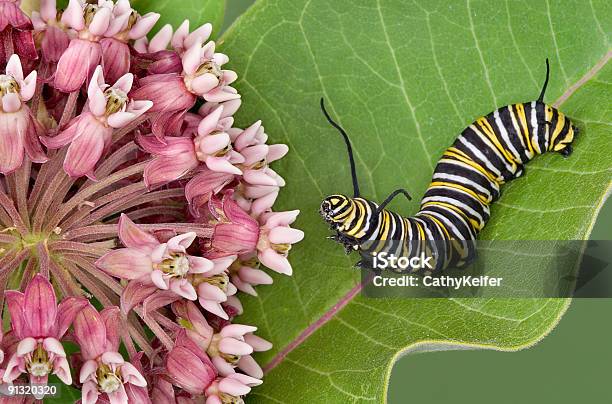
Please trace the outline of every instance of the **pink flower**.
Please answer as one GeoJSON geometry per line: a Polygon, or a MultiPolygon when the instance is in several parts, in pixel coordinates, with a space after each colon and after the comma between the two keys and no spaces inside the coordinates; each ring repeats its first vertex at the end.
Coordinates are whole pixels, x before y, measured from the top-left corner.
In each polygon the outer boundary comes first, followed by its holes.
{"type": "Polygon", "coordinates": [[[195,151],[194,143],[192,139],[184,137],[165,137],[163,143],[154,136],[139,136],[138,143],[143,150],[154,156],[145,168],[144,175],[144,179],[146,186],[150,189],[156,188],[160,186],[181,178],[198,167],[199,163],[195,151]]]}
{"type": "Polygon", "coordinates": [[[134,44],[134,48],[141,53],[155,53],[166,50],[171,43],[173,50],[171,51],[180,57],[184,52],[187,49],[197,42],[203,43],[209,38],[212,31],[212,25],[209,23],[205,23],[190,33],[189,30],[189,20],[184,20],[174,34],[171,26],[167,24],[156,34],[152,37],[150,41],[145,37],[137,39],[134,44]]]}
{"type": "Polygon", "coordinates": [[[62,15],[61,22],[77,32],[77,36],[71,40],[69,46],[59,59],[54,82],[54,87],[63,92],[72,92],[78,90],[91,75],[96,66],[100,64],[102,56],[102,51],[99,41],[108,28],[113,17],[112,12],[113,2],[101,0],[99,5],[85,3],[80,0],[70,0],[69,5],[62,15]]]}
{"type": "Polygon", "coordinates": [[[208,101],[221,102],[239,98],[240,96],[235,89],[229,86],[237,77],[234,72],[227,70],[222,70],[221,66],[229,60],[225,54],[215,53],[215,42],[209,42],[202,47],[201,40],[185,41],[193,44],[181,56],[182,64],[182,73],[155,74],[140,81],[140,87],[134,91],[132,95],[134,99],[148,99],[153,101],[152,132],[163,143],[164,134],[176,134],[180,131],[184,116],[188,109],[194,106],[198,95],[208,101]]]}
{"type": "Polygon", "coordinates": [[[171,39],[171,43],[172,47],[177,53],[182,54],[188,49],[196,43],[203,43],[207,41],[212,32],[212,26],[210,23],[206,23],[200,26],[190,33],[190,24],[187,18],[177,29],[171,39]]]}
{"type": "Polygon", "coordinates": [[[256,327],[238,324],[228,324],[221,328],[219,332],[214,334],[210,340],[207,350],[208,354],[220,375],[227,376],[235,373],[234,368],[238,368],[250,376],[257,378],[263,377],[263,371],[250,354],[254,352],[254,348],[245,340],[245,335],[251,334],[258,329],[256,327]]]}
{"type": "Polygon", "coordinates": [[[258,261],[255,253],[251,253],[239,257],[230,267],[230,280],[237,288],[240,291],[253,296],[257,296],[257,292],[253,286],[262,285],[260,284],[268,285],[273,283],[273,279],[265,272],[259,269],[259,261],[258,261]]]}
{"type": "Polygon", "coordinates": [[[243,164],[243,178],[249,185],[276,186],[281,187],[285,185],[284,180],[269,167],[269,163],[278,160],[286,155],[288,151],[288,147],[283,144],[266,145],[267,136],[264,132],[264,128],[261,125],[261,121],[258,121],[237,135],[233,141],[236,148],[243,156],[245,160],[243,164]]]}
{"type": "Polygon", "coordinates": [[[197,97],[188,91],[181,76],[174,73],[166,74],[155,74],[145,77],[139,81],[139,88],[132,91],[131,96],[136,100],[150,100],[154,103],[150,111],[151,115],[151,129],[153,133],[158,139],[163,140],[166,134],[178,134],[181,128],[183,117],[187,110],[194,106],[197,97]]]}
{"type": "Polygon", "coordinates": [[[212,195],[218,194],[222,189],[230,184],[236,179],[235,175],[222,172],[218,172],[212,171],[204,167],[200,167],[197,174],[185,185],[185,196],[189,204],[190,212],[196,217],[200,215],[200,208],[206,205],[212,195]]]}
{"type": "MultiPolygon", "coordinates": [[[[152,383],[151,382],[152,386],[150,395],[152,403],[159,404],[176,404],[177,402],[174,389],[172,383],[165,379],[161,377],[156,377],[152,383]]],[[[182,402],[181,402],[181,404],[187,404],[182,402]]]]}
{"type": "Polygon", "coordinates": [[[104,74],[111,82],[116,80],[123,75],[129,72],[130,68],[130,50],[127,44],[114,38],[104,38],[100,40],[100,44],[102,53],[102,57],[104,61],[104,74]]]}
{"type": "Polygon", "coordinates": [[[183,234],[170,238],[167,243],[161,243],[152,235],[139,229],[126,215],[122,214],[119,223],[119,237],[126,248],[114,250],[104,255],[96,262],[96,266],[108,274],[130,281],[122,297],[125,312],[146,299],[162,299],[163,306],[182,297],[189,300],[197,300],[204,309],[222,317],[228,318],[220,304],[226,301],[228,295],[236,293],[236,288],[231,284],[225,271],[232,261],[234,257],[214,260],[188,255],[185,250],[194,242],[196,236],[193,232],[183,234]],[[156,290],[172,292],[162,294],[156,290]]]}
{"type": "MultiPolygon", "coordinates": [[[[208,101],[203,104],[198,110],[198,114],[203,117],[208,115],[220,105],[224,106],[223,107],[223,112],[220,117],[223,118],[231,117],[235,114],[242,104],[242,100],[239,98],[229,100],[222,102],[216,102],[208,101]]],[[[230,128],[233,125],[229,125],[230,128]]]]}
{"type": "Polygon", "coordinates": [[[253,217],[255,218],[259,217],[262,213],[270,210],[277,199],[280,189],[277,185],[272,186],[262,185],[251,185],[243,181],[235,194],[235,199],[239,206],[253,217]]]}
{"type": "Polygon", "coordinates": [[[93,172],[98,161],[110,145],[114,128],[124,127],[151,108],[152,103],[148,101],[135,101],[129,100],[127,95],[131,88],[133,79],[132,73],[128,73],[120,78],[111,88],[105,84],[101,66],[97,66],[88,89],[88,111],[73,119],[65,130],[55,137],[44,137],[40,139],[48,148],[57,149],[70,143],[64,163],[64,171],[72,177],[78,177],[86,175],[91,179],[95,179],[93,172]]]}
{"type": "Polygon", "coordinates": [[[144,37],[134,42],[133,48],[138,52],[133,56],[135,60],[134,68],[147,74],[167,74],[169,73],[180,74],[182,70],[182,64],[180,55],[177,51],[166,49],[168,46],[172,37],[172,28],[169,24],[165,24],[149,41],[144,37]]]}
{"type": "Polygon", "coordinates": [[[209,325],[199,308],[192,302],[183,300],[182,300],[172,303],[171,309],[176,316],[176,320],[177,324],[184,328],[186,336],[190,338],[201,350],[206,351],[214,333],[214,329],[209,325]]]}
{"type": "Polygon", "coordinates": [[[172,309],[177,317],[177,323],[184,328],[185,335],[191,339],[200,349],[206,352],[221,375],[233,374],[236,367],[253,377],[259,378],[263,377],[263,371],[255,361],[250,354],[255,351],[267,350],[272,347],[270,343],[252,334],[258,328],[250,326],[237,324],[229,324],[222,326],[218,333],[210,326],[200,311],[192,302],[184,301],[179,301],[172,304],[172,309]],[[254,342],[252,347],[249,341],[254,342]]]}
{"type": "Polygon", "coordinates": [[[225,377],[216,379],[205,391],[206,398],[206,404],[222,404],[228,402],[240,402],[242,401],[241,397],[249,393],[251,389],[251,387],[260,385],[263,381],[240,373],[234,373],[225,377]]]}
{"type": "Polygon", "coordinates": [[[78,312],[89,303],[84,298],[72,297],[65,298],[58,306],[53,288],[50,282],[41,275],[35,275],[28,285],[24,293],[16,291],[6,291],[5,293],[11,318],[12,331],[19,341],[15,352],[10,359],[3,377],[4,382],[10,383],[23,373],[28,373],[30,383],[46,383],[49,374],[54,374],[65,383],[70,385],[72,381],[70,370],[64,349],[60,341],[72,323],[78,312]]]}
{"type": "Polygon", "coordinates": [[[152,235],[138,228],[126,215],[122,214],[119,223],[119,238],[126,248],[114,250],[101,257],[95,264],[106,273],[123,279],[130,280],[145,278],[147,282],[155,285],[158,289],[171,291],[178,295],[190,300],[197,300],[196,290],[188,278],[189,274],[207,273],[214,270],[215,264],[208,259],[187,255],[186,250],[196,238],[196,234],[192,232],[183,234],[173,237],[166,243],[161,243],[152,235]]]}
{"type": "Polygon", "coordinates": [[[292,275],[292,268],[287,258],[291,245],[303,239],[304,233],[300,230],[289,227],[297,217],[299,210],[284,212],[273,212],[263,213],[260,218],[262,226],[242,209],[232,198],[233,191],[226,191],[221,199],[215,196],[211,197],[208,203],[211,216],[216,222],[210,244],[204,246],[204,252],[207,257],[218,257],[234,254],[238,255],[251,253],[257,250],[257,254],[259,261],[274,271],[288,275],[292,275]]]}
{"type": "Polygon", "coordinates": [[[68,47],[70,43],[70,38],[64,29],[60,21],[61,17],[57,12],[55,0],[41,0],[41,7],[40,12],[32,11],[32,21],[35,29],[39,34],[36,38],[42,37],[41,42],[41,54],[44,61],[50,63],[57,63],[64,52],[68,47]]]}
{"type": "Polygon", "coordinates": [[[274,212],[264,213],[260,219],[263,224],[257,246],[259,260],[266,266],[274,271],[288,275],[292,275],[292,267],[287,259],[287,255],[292,245],[302,240],[304,236],[303,231],[291,228],[289,225],[295,221],[300,211],[298,210],[283,212],[274,212]]]}
{"type": "Polygon", "coordinates": [[[223,132],[224,128],[219,124],[223,106],[219,107],[200,122],[195,139],[188,137],[166,137],[163,142],[152,136],[146,136],[140,137],[139,142],[142,148],[156,157],[145,168],[144,176],[146,185],[151,188],[179,179],[203,163],[211,170],[236,175],[240,175],[242,171],[233,164],[241,164],[245,160],[240,154],[232,150],[229,134],[223,132]]]}
{"type": "Polygon", "coordinates": [[[110,307],[99,312],[89,303],[79,312],[74,321],[74,336],[81,349],[81,354],[84,362],[80,370],[79,381],[83,384],[82,391],[82,404],[96,403],[100,394],[105,394],[111,404],[126,403],[129,399],[126,390],[129,384],[138,387],[143,387],[148,384],[136,367],[129,362],[126,362],[118,351],[120,342],[119,335],[120,320],[118,307],[110,307]]]}
{"type": "Polygon", "coordinates": [[[0,44],[0,62],[3,66],[11,56],[7,54],[8,49],[5,47],[8,40],[12,43],[12,47],[20,57],[28,59],[37,59],[38,57],[34,41],[32,35],[32,23],[30,19],[19,7],[20,0],[0,0],[0,37],[5,38],[0,44]]]}
{"type": "Polygon", "coordinates": [[[235,256],[230,256],[219,258],[212,260],[215,268],[205,273],[193,275],[192,283],[197,287],[198,300],[202,308],[211,313],[224,319],[229,319],[228,314],[223,310],[222,303],[227,301],[228,297],[234,295],[237,291],[236,287],[229,281],[229,277],[227,273],[227,269],[235,259],[235,256]]]}
{"type": "Polygon", "coordinates": [[[223,193],[222,199],[215,195],[213,195],[208,202],[209,213],[215,224],[210,243],[204,247],[205,255],[209,257],[216,257],[232,255],[237,255],[249,253],[256,249],[260,231],[258,222],[241,209],[232,198],[233,192],[229,190],[223,193]]]}
{"type": "Polygon", "coordinates": [[[160,15],[156,13],[148,13],[142,16],[132,9],[128,0],[119,0],[113,8],[113,19],[110,21],[108,29],[104,32],[104,37],[100,40],[104,70],[104,74],[107,79],[113,82],[130,70],[130,49],[128,45],[128,41],[144,38],[153,27],[159,19],[160,15]]]}
{"type": "Polygon", "coordinates": [[[243,173],[241,184],[234,197],[242,209],[250,213],[252,217],[257,217],[262,213],[270,210],[277,198],[280,188],[285,185],[285,180],[269,167],[270,163],[283,157],[288,152],[288,148],[285,144],[265,145],[268,137],[260,120],[244,130],[236,128],[232,128],[228,130],[235,148],[245,159],[241,166],[243,173]]]}
{"type": "Polygon", "coordinates": [[[7,174],[14,171],[22,165],[25,151],[32,161],[40,163],[48,161],[38,141],[38,134],[42,128],[25,103],[32,98],[36,87],[37,75],[36,71],[31,72],[28,76],[24,78],[21,62],[18,55],[11,55],[6,67],[6,74],[0,76],[0,95],[2,106],[0,113],[0,173],[7,174]]]}
{"type": "Polygon", "coordinates": [[[73,92],[78,90],[92,73],[101,60],[101,48],[99,43],[95,43],[84,39],[75,38],[70,41],[69,46],[62,54],[58,62],[54,83],[55,88],[64,92],[73,92]]]}
{"type": "Polygon", "coordinates": [[[181,331],[178,336],[174,348],[168,352],[165,362],[165,370],[172,383],[193,395],[203,395],[205,391],[215,379],[217,375],[216,369],[204,351],[203,351],[181,331]]]}
{"type": "Polygon", "coordinates": [[[230,60],[226,55],[219,53],[215,53],[215,43],[211,41],[202,46],[197,41],[187,49],[182,57],[183,65],[183,74],[185,83],[188,89],[193,93],[202,97],[207,101],[218,102],[223,102],[241,97],[229,85],[237,79],[237,75],[233,71],[227,70],[222,70],[221,66],[230,60]]]}
{"type": "Polygon", "coordinates": [[[151,54],[159,52],[166,50],[169,44],[173,34],[172,26],[170,24],[166,24],[149,40],[146,36],[136,39],[133,45],[134,48],[137,52],[147,54],[151,54]]]}

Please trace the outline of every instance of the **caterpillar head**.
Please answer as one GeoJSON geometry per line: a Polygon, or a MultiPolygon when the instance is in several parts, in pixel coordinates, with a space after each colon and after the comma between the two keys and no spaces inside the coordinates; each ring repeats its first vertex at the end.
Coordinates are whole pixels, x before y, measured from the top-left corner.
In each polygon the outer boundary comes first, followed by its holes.
{"type": "Polygon", "coordinates": [[[320,213],[325,222],[326,222],[334,229],[336,229],[342,225],[347,216],[347,213],[352,203],[350,198],[343,195],[336,194],[327,197],[323,200],[320,206],[320,213]]]}

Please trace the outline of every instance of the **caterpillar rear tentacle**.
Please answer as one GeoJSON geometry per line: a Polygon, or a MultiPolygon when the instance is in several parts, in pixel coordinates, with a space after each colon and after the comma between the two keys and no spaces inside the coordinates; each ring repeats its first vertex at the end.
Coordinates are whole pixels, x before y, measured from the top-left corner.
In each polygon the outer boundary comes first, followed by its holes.
{"type": "Polygon", "coordinates": [[[425,252],[435,255],[434,272],[451,266],[462,267],[470,263],[476,255],[474,242],[490,218],[490,205],[499,198],[501,185],[524,174],[526,164],[537,155],[547,152],[556,152],[566,157],[572,153],[572,144],[579,131],[564,114],[543,101],[549,77],[548,58],[546,78],[537,101],[507,105],[477,119],[466,127],[450,147],[443,153],[434,171],[431,182],[421,202],[420,209],[415,215],[407,218],[386,209],[387,204],[399,193],[411,198],[405,190],[398,189],[379,205],[360,196],[351,144],[347,134],[328,114],[321,98],[321,108],[326,118],[342,135],[346,144],[351,168],[354,196],[350,197],[338,194],[329,196],[321,202],[320,213],[336,234],[333,238],[343,245],[347,252],[358,250],[363,258],[358,264],[364,267],[374,255],[383,252],[409,257],[425,252]]]}

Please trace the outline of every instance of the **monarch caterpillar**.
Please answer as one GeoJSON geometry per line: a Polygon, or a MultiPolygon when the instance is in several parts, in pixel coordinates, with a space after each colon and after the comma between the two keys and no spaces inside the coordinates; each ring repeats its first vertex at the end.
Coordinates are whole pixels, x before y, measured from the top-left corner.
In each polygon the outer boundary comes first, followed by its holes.
{"type": "Polygon", "coordinates": [[[353,185],[353,197],[337,194],[326,197],[321,203],[320,214],[336,233],[332,238],[344,245],[347,253],[357,249],[364,259],[356,264],[362,267],[370,266],[369,262],[377,253],[386,252],[401,257],[410,257],[425,253],[434,257],[434,271],[453,266],[459,268],[469,264],[475,255],[474,240],[490,218],[490,205],[499,198],[501,185],[524,174],[524,165],[537,155],[549,151],[557,152],[566,157],[572,153],[572,142],[579,131],[565,115],[543,101],[549,79],[550,67],[546,59],[546,78],[537,101],[507,105],[479,118],[467,127],[443,154],[434,171],[432,180],[421,202],[420,209],[414,216],[406,218],[384,208],[397,196],[402,194],[410,200],[410,196],[405,189],[396,189],[379,205],[360,196],[352,148],[348,135],[329,115],[321,98],[321,109],[330,124],[338,130],[344,139],[348,153],[353,185]]]}

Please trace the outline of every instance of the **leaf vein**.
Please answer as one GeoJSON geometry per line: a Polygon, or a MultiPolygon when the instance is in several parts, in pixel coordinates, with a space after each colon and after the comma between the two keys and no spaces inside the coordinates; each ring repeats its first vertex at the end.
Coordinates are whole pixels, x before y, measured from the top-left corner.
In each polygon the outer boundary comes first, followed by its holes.
{"type": "Polygon", "coordinates": [[[420,124],[417,118],[415,109],[408,95],[402,71],[399,64],[394,48],[392,47],[389,35],[387,31],[381,7],[380,0],[377,0],[377,10],[381,25],[382,30],[396,71],[399,79],[401,92],[411,114],[421,146],[426,157],[427,164],[432,171],[433,167],[432,157],[426,146],[423,134],[422,135],[420,124]]]}
{"type": "Polygon", "coordinates": [[[470,27],[470,29],[479,58],[480,61],[483,68],[483,71],[487,85],[492,97],[494,105],[500,105],[497,100],[497,98],[489,75],[489,71],[487,66],[484,60],[484,58],[479,42],[478,38],[476,34],[472,15],[472,11],[470,5],[470,0],[467,0],[467,11],[470,27]]]}

